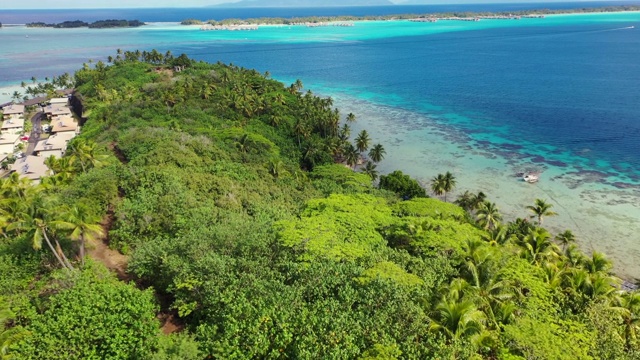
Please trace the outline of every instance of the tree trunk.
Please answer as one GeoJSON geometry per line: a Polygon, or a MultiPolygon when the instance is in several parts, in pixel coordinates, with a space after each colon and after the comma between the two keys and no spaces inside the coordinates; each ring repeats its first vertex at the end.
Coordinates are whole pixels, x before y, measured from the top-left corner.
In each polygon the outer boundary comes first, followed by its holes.
{"type": "Polygon", "coordinates": [[[52,252],[59,262],[64,268],[71,269],[67,265],[63,260],[58,252],[54,247],[48,237],[44,228],[41,228],[44,237],[47,244],[48,245],[52,252]]]}
{"type": "Polygon", "coordinates": [[[80,237],[79,252],[79,254],[81,262],[81,266],[84,267],[85,251],[85,242],[84,237],[82,234],[80,237]]]}
{"type": "Polygon", "coordinates": [[[56,249],[57,249],[60,256],[62,258],[66,265],[70,270],[74,270],[73,266],[71,264],[66,256],[62,250],[60,245],[58,241],[56,240],[55,239],[56,245],[56,249]]]}

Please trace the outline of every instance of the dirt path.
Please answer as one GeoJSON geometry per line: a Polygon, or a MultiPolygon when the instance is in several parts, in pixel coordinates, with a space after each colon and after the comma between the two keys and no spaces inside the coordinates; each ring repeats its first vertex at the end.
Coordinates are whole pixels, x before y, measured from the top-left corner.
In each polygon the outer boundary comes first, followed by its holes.
{"type": "MultiPolygon", "coordinates": [[[[109,248],[109,239],[108,234],[115,220],[113,210],[110,209],[101,224],[105,234],[103,238],[89,245],[87,251],[88,255],[93,259],[101,263],[116,274],[121,281],[128,282],[133,280],[132,276],[127,273],[128,256],[121,254],[119,251],[109,248]]],[[[184,329],[184,324],[179,318],[176,311],[170,309],[171,300],[167,298],[162,298],[158,295],[156,295],[160,304],[161,310],[156,316],[162,325],[161,329],[165,335],[180,331],[184,329]]]]}
{"type": "Polygon", "coordinates": [[[115,272],[120,280],[127,282],[131,280],[131,278],[127,273],[128,257],[115,250],[109,248],[109,241],[108,234],[114,222],[114,216],[113,211],[110,210],[101,223],[105,236],[94,243],[89,244],[87,252],[89,256],[105,265],[109,269],[115,272]]]}

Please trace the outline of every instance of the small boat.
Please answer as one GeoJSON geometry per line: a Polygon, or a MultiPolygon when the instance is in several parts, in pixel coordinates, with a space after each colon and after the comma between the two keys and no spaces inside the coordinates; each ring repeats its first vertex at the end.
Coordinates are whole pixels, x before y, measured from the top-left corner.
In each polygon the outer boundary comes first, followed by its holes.
{"type": "Polygon", "coordinates": [[[529,183],[536,183],[539,179],[539,178],[538,174],[530,173],[525,173],[523,176],[523,180],[529,183]]]}

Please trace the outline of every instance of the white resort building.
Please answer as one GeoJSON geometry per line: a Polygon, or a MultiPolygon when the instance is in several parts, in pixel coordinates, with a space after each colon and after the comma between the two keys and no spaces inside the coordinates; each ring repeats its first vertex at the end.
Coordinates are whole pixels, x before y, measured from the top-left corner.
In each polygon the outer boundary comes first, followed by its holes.
{"type": "Polygon", "coordinates": [[[16,148],[20,141],[20,134],[0,133],[0,162],[5,160],[8,156],[13,154],[15,152],[16,148]]]}
{"type": "Polygon", "coordinates": [[[11,134],[22,133],[24,126],[24,113],[25,107],[22,105],[11,104],[11,105],[3,107],[2,110],[3,115],[2,118],[2,124],[0,127],[0,133],[7,133],[11,134]]]}
{"type": "Polygon", "coordinates": [[[29,179],[34,181],[35,183],[39,183],[41,178],[50,174],[48,167],[44,163],[45,158],[36,156],[27,156],[17,160],[11,167],[11,172],[17,172],[21,177],[25,177],[29,179]]]}
{"type": "Polygon", "coordinates": [[[52,155],[60,159],[64,154],[67,148],[68,142],[76,136],[76,133],[73,131],[67,131],[50,135],[47,139],[40,140],[36,145],[34,150],[34,154],[40,157],[46,158],[52,155]]]}

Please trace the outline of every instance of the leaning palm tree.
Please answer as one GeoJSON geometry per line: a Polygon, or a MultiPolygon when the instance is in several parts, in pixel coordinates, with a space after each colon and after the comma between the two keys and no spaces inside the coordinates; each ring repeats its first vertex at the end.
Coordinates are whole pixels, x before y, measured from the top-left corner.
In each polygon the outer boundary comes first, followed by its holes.
{"type": "Polygon", "coordinates": [[[364,152],[369,148],[369,144],[371,140],[366,130],[362,130],[358,135],[355,140],[356,144],[356,147],[359,152],[364,152]]]}
{"type": "Polygon", "coordinates": [[[476,214],[478,222],[485,230],[494,229],[500,224],[502,217],[496,205],[488,201],[484,201],[479,207],[476,214]]]}
{"type": "Polygon", "coordinates": [[[536,199],[534,206],[527,206],[526,208],[533,212],[533,215],[531,215],[531,218],[537,218],[538,222],[538,226],[542,224],[543,218],[545,216],[554,216],[558,214],[550,210],[553,205],[547,203],[541,199],[536,199]]]}
{"type": "Polygon", "coordinates": [[[62,267],[70,270],[74,269],[68,260],[56,238],[52,240],[49,236],[49,232],[51,224],[51,215],[59,212],[59,209],[54,208],[51,204],[50,200],[45,199],[42,195],[38,194],[32,198],[28,205],[17,214],[15,220],[5,228],[6,230],[26,234],[26,236],[31,242],[34,250],[41,250],[43,239],[62,267]]]}
{"type": "Polygon", "coordinates": [[[79,255],[82,265],[84,265],[85,251],[85,246],[87,241],[94,241],[105,234],[100,222],[100,217],[90,212],[87,206],[81,204],[77,204],[62,212],[61,216],[62,220],[52,221],[51,224],[56,228],[70,231],[70,239],[79,242],[79,255]]]}
{"type": "Polygon", "coordinates": [[[368,154],[370,159],[374,162],[377,163],[381,161],[386,153],[386,152],[384,148],[381,144],[375,144],[370,150],[368,154]]]}

